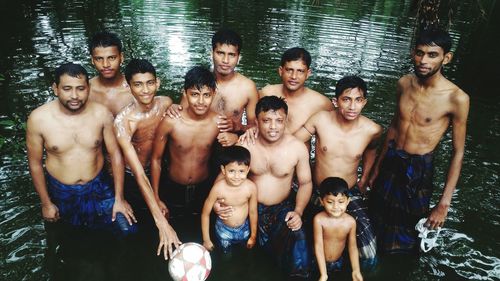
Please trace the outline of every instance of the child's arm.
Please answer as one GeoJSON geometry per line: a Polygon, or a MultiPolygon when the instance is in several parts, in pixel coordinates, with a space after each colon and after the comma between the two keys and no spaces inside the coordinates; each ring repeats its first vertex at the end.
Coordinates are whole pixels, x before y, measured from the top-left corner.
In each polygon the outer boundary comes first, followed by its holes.
{"type": "Polygon", "coordinates": [[[203,245],[207,250],[211,251],[215,248],[210,238],[209,228],[210,222],[210,215],[212,208],[214,204],[217,199],[217,184],[212,187],[212,188],[206,200],[205,201],[202,211],[201,218],[201,227],[202,231],[203,245]]]}
{"type": "Polygon", "coordinates": [[[349,254],[352,270],[352,275],[353,281],[363,281],[363,278],[360,271],[359,258],[359,254],[356,241],[356,223],[353,217],[352,220],[352,226],[350,231],[348,235],[348,246],[349,254]]]}
{"type": "Polygon", "coordinates": [[[250,236],[247,242],[247,248],[253,248],[256,242],[257,233],[258,215],[257,189],[254,183],[252,181],[251,183],[250,188],[251,191],[251,195],[249,199],[249,211],[250,229],[251,231],[250,236]]]}
{"type": "Polygon", "coordinates": [[[328,278],[324,251],[323,238],[323,233],[322,226],[320,222],[320,217],[321,213],[314,217],[313,222],[314,240],[314,244],[315,256],[317,261],[318,267],[320,274],[320,279],[318,280],[324,280],[326,281],[328,278]]]}

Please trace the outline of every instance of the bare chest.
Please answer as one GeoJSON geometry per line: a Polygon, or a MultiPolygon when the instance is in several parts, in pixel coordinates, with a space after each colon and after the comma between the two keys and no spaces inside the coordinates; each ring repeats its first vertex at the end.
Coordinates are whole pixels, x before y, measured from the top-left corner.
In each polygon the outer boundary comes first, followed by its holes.
{"type": "Polygon", "coordinates": [[[76,124],[72,122],[62,122],[47,129],[44,133],[45,147],[47,151],[54,153],[63,153],[75,149],[97,150],[101,148],[103,143],[103,135],[102,133],[103,127],[95,124],[95,119],[94,123],[80,122],[76,124]]]}

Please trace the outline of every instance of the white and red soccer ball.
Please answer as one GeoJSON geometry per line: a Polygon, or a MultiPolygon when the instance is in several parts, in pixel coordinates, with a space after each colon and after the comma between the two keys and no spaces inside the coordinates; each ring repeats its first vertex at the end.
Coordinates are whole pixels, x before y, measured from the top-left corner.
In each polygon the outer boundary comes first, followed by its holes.
{"type": "Polygon", "coordinates": [[[208,277],[211,271],[212,264],[209,252],[200,244],[189,242],[181,245],[174,251],[173,256],[170,260],[168,266],[169,273],[173,280],[178,281],[203,281],[208,277]]]}

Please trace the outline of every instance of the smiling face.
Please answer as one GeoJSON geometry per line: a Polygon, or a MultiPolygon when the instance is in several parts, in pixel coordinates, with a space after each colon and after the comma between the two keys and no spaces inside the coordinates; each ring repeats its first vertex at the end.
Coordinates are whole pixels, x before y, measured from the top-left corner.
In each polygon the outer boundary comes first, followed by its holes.
{"type": "Polygon", "coordinates": [[[66,74],[64,74],[60,77],[59,84],[56,85],[55,82],[52,87],[54,92],[62,106],[66,109],[72,112],[76,112],[83,108],[86,103],[88,99],[89,93],[89,86],[86,77],[82,74],[77,77],[73,77],[66,74]]]}
{"type": "Polygon", "coordinates": [[[146,105],[151,104],[158,89],[161,82],[151,73],[147,72],[145,73],[137,73],[132,76],[129,82],[131,92],[136,100],[141,104],[146,105]]]}
{"type": "Polygon", "coordinates": [[[444,50],[440,47],[436,45],[418,45],[413,52],[414,67],[415,75],[422,79],[426,79],[434,75],[439,72],[442,66],[448,63],[451,59],[452,55],[450,52],[444,54],[444,50]]]}
{"type": "Polygon", "coordinates": [[[287,90],[291,91],[295,91],[300,89],[304,87],[305,82],[310,75],[311,71],[307,66],[303,60],[296,60],[294,61],[287,61],[284,65],[279,67],[279,74],[282,80],[283,85],[287,90]]]}
{"type": "Polygon", "coordinates": [[[336,195],[336,196],[332,194],[327,194],[323,196],[320,200],[321,203],[324,208],[325,211],[329,216],[338,218],[344,214],[346,210],[350,200],[346,195],[340,193],[336,195]]]}
{"type": "Polygon", "coordinates": [[[259,132],[259,137],[266,141],[270,143],[278,141],[283,135],[285,129],[287,116],[284,109],[280,109],[278,110],[269,110],[265,112],[260,112],[257,117],[257,120],[259,132]]]}
{"type": "Polygon", "coordinates": [[[91,61],[101,77],[107,79],[112,79],[118,76],[120,69],[120,65],[123,60],[123,53],[120,52],[116,46],[111,46],[109,47],[97,47],[93,49],[91,56],[91,61]]]}
{"type": "Polygon", "coordinates": [[[222,164],[221,167],[221,171],[224,176],[226,183],[231,186],[238,186],[242,184],[247,178],[247,176],[249,172],[250,167],[249,166],[244,164],[240,164],[236,162],[232,162],[224,166],[222,164]]]}
{"type": "Polygon", "coordinates": [[[214,65],[214,71],[218,74],[225,76],[233,73],[238,62],[239,58],[239,54],[237,46],[233,45],[223,44],[217,43],[215,47],[212,52],[212,56],[214,65]]]}
{"type": "Polygon", "coordinates": [[[342,117],[347,120],[354,120],[359,117],[360,114],[367,101],[362,90],[358,88],[348,88],[343,91],[341,95],[337,98],[333,98],[333,103],[342,117]]]}
{"type": "Polygon", "coordinates": [[[214,90],[206,86],[201,87],[203,88],[197,89],[196,87],[192,87],[186,90],[184,94],[188,101],[189,109],[197,115],[204,115],[210,110],[210,106],[213,100],[214,94],[214,90]]]}

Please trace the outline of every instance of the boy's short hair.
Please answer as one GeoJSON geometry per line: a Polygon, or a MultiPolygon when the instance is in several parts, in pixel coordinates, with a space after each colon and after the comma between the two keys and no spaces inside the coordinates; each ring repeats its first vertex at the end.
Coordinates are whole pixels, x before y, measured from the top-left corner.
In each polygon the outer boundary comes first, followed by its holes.
{"type": "Polygon", "coordinates": [[[363,93],[363,97],[366,98],[368,93],[367,92],[367,86],[365,81],[361,78],[357,76],[353,75],[354,76],[346,76],[340,79],[336,84],[335,93],[335,97],[338,98],[346,89],[350,89],[359,88],[363,93]]]}
{"type": "Polygon", "coordinates": [[[445,54],[450,52],[452,44],[452,40],[448,32],[441,29],[436,28],[434,29],[430,29],[421,31],[417,36],[415,43],[415,47],[422,45],[431,46],[436,45],[442,48],[445,54]]]}
{"type": "Polygon", "coordinates": [[[264,96],[258,100],[255,110],[255,115],[258,116],[260,112],[266,112],[270,110],[276,111],[280,109],[284,109],[286,115],[287,113],[288,115],[288,107],[284,99],[280,97],[276,96],[264,96]]]}
{"type": "Polygon", "coordinates": [[[127,65],[125,68],[124,72],[127,83],[131,84],[130,83],[130,79],[131,80],[134,74],[141,73],[151,73],[156,79],[156,71],[154,67],[148,60],[142,59],[132,59],[127,65]]]}
{"type": "Polygon", "coordinates": [[[215,50],[217,44],[223,44],[232,45],[237,47],[238,55],[241,51],[242,47],[242,40],[240,35],[236,32],[230,29],[226,28],[221,28],[213,35],[212,40],[212,50],[215,50]]]}
{"type": "Polygon", "coordinates": [[[215,77],[212,72],[210,72],[207,68],[200,66],[195,66],[186,73],[185,77],[184,86],[184,90],[186,91],[189,89],[194,87],[199,90],[205,86],[206,86],[215,91],[216,89],[216,81],[215,77]]]}
{"type": "Polygon", "coordinates": [[[248,166],[250,165],[251,156],[249,150],[244,147],[234,145],[236,146],[224,147],[219,157],[219,161],[220,165],[225,166],[229,164],[234,162],[248,166]]]}
{"type": "Polygon", "coordinates": [[[319,189],[320,197],[323,198],[328,195],[332,195],[336,196],[339,194],[341,194],[347,197],[349,197],[348,190],[349,190],[347,182],[343,179],[338,177],[329,177],[324,180],[320,183],[319,189]]]}
{"type": "Polygon", "coordinates": [[[89,44],[89,50],[92,55],[93,50],[98,47],[109,47],[116,46],[119,52],[121,53],[122,51],[122,43],[117,34],[107,31],[101,31],[97,33],[90,39],[89,44]]]}
{"type": "Polygon", "coordinates": [[[88,73],[84,67],[79,64],[71,63],[72,62],[68,63],[65,63],[61,65],[55,69],[54,74],[55,84],[59,86],[61,76],[66,75],[77,78],[80,78],[80,75],[84,75],[87,83],[87,85],[89,81],[89,77],[88,73]]]}
{"type": "Polygon", "coordinates": [[[295,47],[289,49],[284,52],[281,58],[281,66],[284,66],[287,62],[301,60],[306,64],[307,68],[310,68],[311,62],[312,61],[310,53],[306,50],[303,48],[295,47]]]}

